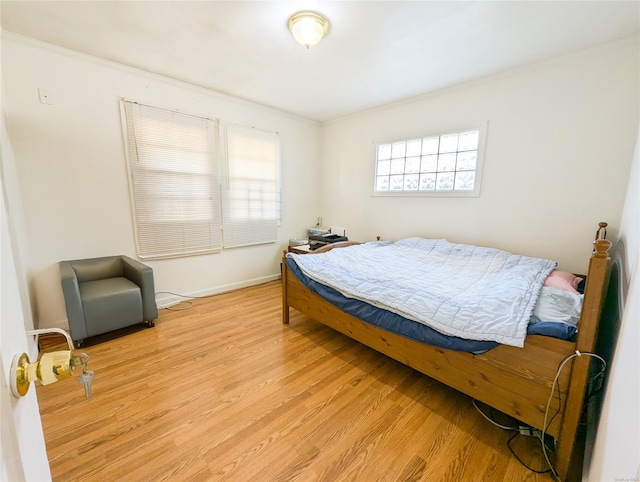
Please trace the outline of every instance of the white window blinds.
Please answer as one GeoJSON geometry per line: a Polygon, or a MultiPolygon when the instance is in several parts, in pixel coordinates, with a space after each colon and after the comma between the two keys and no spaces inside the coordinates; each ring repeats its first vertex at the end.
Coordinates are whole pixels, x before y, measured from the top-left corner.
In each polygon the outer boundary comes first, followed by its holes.
{"type": "Polygon", "coordinates": [[[278,188],[278,133],[266,132],[240,126],[220,124],[220,139],[225,177],[222,188],[224,247],[234,247],[276,241],[277,237],[278,207],[279,195],[278,188]]]}
{"type": "Polygon", "coordinates": [[[235,125],[221,124],[215,120],[180,113],[123,100],[122,105],[134,220],[138,255],[143,259],[164,258],[209,253],[229,248],[277,241],[277,224],[279,220],[279,146],[278,134],[235,125]]]}
{"type": "Polygon", "coordinates": [[[219,201],[219,182],[216,164],[216,139],[217,121],[124,101],[123,105],[126,119],[126,136],[137,249],[141,259],[171,257],[214,252],[221,250],[221,211],[219,201]]]}

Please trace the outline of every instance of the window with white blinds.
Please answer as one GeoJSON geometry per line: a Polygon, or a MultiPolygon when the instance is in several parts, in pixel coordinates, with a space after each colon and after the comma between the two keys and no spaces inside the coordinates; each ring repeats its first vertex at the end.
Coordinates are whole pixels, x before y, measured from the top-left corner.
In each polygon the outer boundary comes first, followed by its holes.
{"type": "Polygon", "coordinates": [[[277,214],[273,216],[274,197],[278,200],[278,134],[261,132],[251,129],[219,125],[218,121],[123,100],[122,103],[137,251],[141,259],[156,259],[217,252],[224,248],[271,242],[276,239],[277,214]]]}
{"type": "Polygon", "coordinates": [[[277,237],[278,207],[279,196],[278,187],[278,137],[276,133],[265,132],[245,127],[222,124],[220,128],[220,140],[225,177],[222,187],[223,229],[223,243],[225,247],[234,247],[276,241],[277,237]]]}

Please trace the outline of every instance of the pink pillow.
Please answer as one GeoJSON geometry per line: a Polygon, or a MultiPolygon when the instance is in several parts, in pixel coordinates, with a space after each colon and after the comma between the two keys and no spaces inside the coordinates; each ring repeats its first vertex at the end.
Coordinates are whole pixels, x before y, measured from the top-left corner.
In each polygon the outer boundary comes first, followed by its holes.
{"type": "Polygon", "coordinates": [[[554,270],[546,279],[543,286],[556,288],[562,290],[576,294],[580,294],[576,289],[583,279],[565,271],[558,270],[554,270]]]}

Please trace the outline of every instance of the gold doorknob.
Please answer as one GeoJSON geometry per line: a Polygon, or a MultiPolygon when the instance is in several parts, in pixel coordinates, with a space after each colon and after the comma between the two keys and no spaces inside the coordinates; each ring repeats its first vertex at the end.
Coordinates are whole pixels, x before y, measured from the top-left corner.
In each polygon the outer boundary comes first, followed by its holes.
{"type": "Polygon", "coordinates": [[[27,394],[31,382],[38,381],[44,385],[47,385],[71,377],[73,369],[80,361],[80,357],[71,355],[71,350],[51,352],[42,354],[40,360],[32,363],[26,353],[15,356],[11,365],[11,371],[10,373],[12,394],[17,397],[21,397],[27,394]]]}

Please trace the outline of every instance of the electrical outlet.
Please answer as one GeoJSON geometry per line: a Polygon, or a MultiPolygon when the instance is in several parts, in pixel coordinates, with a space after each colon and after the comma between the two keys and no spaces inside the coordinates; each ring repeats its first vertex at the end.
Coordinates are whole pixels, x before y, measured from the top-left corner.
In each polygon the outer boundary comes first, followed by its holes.
{"type": "Polygon", "coordinates": [[[320,216],[317,217],[317,222],[316,226],[319,227],[323,226],[322,225],[322,217],[320,216]]]}
{"type": "Polygon", "coordinates": [[[41,88],[39,88],[38,91],[40,103],[50,105],[54,104],[53,103],[51,97],[47,89],[41,88]]]}

